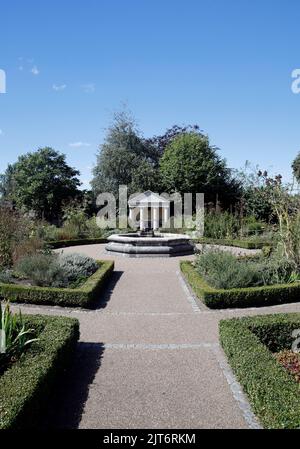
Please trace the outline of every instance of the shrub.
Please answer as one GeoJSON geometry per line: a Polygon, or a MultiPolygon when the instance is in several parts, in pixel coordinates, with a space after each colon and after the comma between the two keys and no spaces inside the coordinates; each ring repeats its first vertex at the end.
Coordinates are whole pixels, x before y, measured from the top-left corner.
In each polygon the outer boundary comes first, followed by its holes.
{"type": "Polygon", "coordinates": [[[2,270],[4,271],[0,271],[0,283],[13,283],[13,275],[11,271],[9,270],[2,270]]]}
{"type": "Polygon", "coordinates": [[[46,304],[61,306],[88,307],[96,300],[99,299],[99,295],[105,283],[113,271],[114,269],[114,262],[110,261],[98,261],[98,270],[86,280],[84,284],[76,288],[61,288],[30,286],[7,284],[0,284],[0,298],[4,298],[12,302],[16,302],[47,305],[46,304]]]}
{"type": "Polygon", "coordinates": [[[34,255],[38,253],[44,246],[44,241],[34,236],[29,236],[31,237],[21,242],[17,245],[14,247],[12,255],[13,264],[17,264],[19,260],[26,256],[30,255],[34,255]]]}
{"type": "Polygon", "coordinates": [[[204,236],[209,238],[218,239],[233,238],[237,237],[239,232],[240,226],[240,222],[239,218],[228,212],[223,212],[221,213],[213,211],[205,214],[204,227],[204,236]]]}
{"type": "Polygon", "coordinates": [[[0,429],[14,429],[34,427],[38,424],[39,419],[44,407],[54,390],[55,385],[64,370],[68,365],[79,337],[79,324],[77,320],[63,317],[27,316],[23,318],[26,327],[35,329],[38,338],[23,356],[0,376],[0,429]]]}
{"type": "Polygon", "coordinates": [[[29,219],[5,206],[0,206],[0,267],[11,267],[18,251],[18,247],[20,247],[30,240],[32,228],[32,224],[29,219]]]}
{"type": "Polygon", "coordinates": [[[57,255],[52,254],[48,254],[38,253],[40,254],[30,255],[26,256],[17,263],[15,267],[16,272],[23,277],[33,282],[33,285],[39,286],[52,287],[63,287],[67,285],[68,281],[66,273],[62,270],[58,261],[57,255]]]}
{"type": "Polygon", "coordinates": [[[80,238],[80,237],[84,236],[86,230],[87,216],[83,207],[75,203],[71,203],[65,207],[63,211],[64,213],[63,217],[64,223],[64,229],[69,229],[73,231],[75,236],[80,238]]]}
{"type": "Polygon", "coordinates": [[[54,225],[49,225],[48,223],[40,222],[36,222],[34,231],[34,235],[38,238],[47,242],[50,241],[54,241],[59,240],[59,228],[54,225]]]}
{"type": "Polygon", "coordinates": [[[197,272],[212,286],[219,289],[228,289],[233,288],[253,286],[262,284],[262,280],[260,278],[260,272],[255,263],[247,261],[240,261],[233,255],[228,252],[217,250],[213,251],[209,251],[202,254],[198,257],[195,266],[197,272]]]}
{"type": "Polygon", "coordinates": [[[299,353],[296,353],[290,350],[286,349],[275,354],[275,357],[279,364],[285,368],[294,378],[297,382],[300,382],[300,357],[299,353]]]}
{"type": "Polygon", "coordinates": [[[89,245],[94,244],[98,244],[107,243],[107,239],[105,238],[98,238],[92,239],[86,238],[88,239],[83,239],[67,240],[63,240],[50,242],[49,241],[47,247],[51,249],[56,249],[75,246],[89,245]]]}
{"type": "Polygon", "coordinates": [[[292,331],[300,328],[300,314],[281,314],[256,317],[248,317],[240,319],[221,320],[220,325],[220,340],[232,368],[247,395],[255,413],[266,428],[300,428],[300,403],[299,386],[290,374],[283,369],[276,360],[271,350],[289,349],[292,339],[292,331]]]}
{"type": "Polygon", "coordinates": [[[218,245],[227,246],[231,246],[246,249],[262,249],[266,246],[271,247],[272,245],[271,241],[267,241],[261,240],[257,238],[254,239],[249,237],[247,240],[233,239],[215,239],[203,237],[201,238],[194,239],[194,243],[205,244],[218,245]]]}
{"type": "Polygon", "coordinates": [[[197,271],[210,285],[218,289],[222,289],[241,288],[268,285],[281,284],[298,281],[300,276],[294,270],[294,265],[285,258],[281,256],[281,252],[274,252],[271,257],[245,258],[237,258],[232,254],[224,251],[216,250],[204,251],[197,259],[195,265],[197,271]]]}
{"type": "Polygon", "coordinates": [[[76,282],[81,282],[94,273],[98,268],[97,262],[93,259],[84,255],[76,254],[63,254],[59,255],[55,254],[51,254],[38,253],[40,254],[30,255],[25,257],[16,264],[16,273],[33,282],[33,285],[45,287],[67,287],[76,282]]]}
{"type": "Polygon", "coordinates": [[[58,264],[60,269],[65,275],[68,281],[71,282],[75,281],[80,277],[86,278],[92,275],[98,268],[97,262],[93,259],[85,255],[75,253],[73,254],[60,254],[58,260],[58,264]]]}
{"type": "Polygon", "coordinates": [[[103,229],[100,228],[97,223],[96,218],[97,217],[92,217],[86,221],[86,234],[88,238],[92,238],[92,239],[96,238],[100,238],[103,237],[103,229]]]}
{"type": "Polygon", "coordinates": [[[244,235],[254,235],[261,234],[264,230],[266,226],[264,222],[257,220],[255,216],[248,216],[243,218],[242,223],[242,231],[244,235]]]}

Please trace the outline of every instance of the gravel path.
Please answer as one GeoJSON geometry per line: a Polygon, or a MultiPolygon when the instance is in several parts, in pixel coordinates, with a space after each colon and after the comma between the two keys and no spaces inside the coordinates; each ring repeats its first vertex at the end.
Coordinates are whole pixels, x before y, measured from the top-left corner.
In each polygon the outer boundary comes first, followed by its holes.
{"type": "MultiPolygon", "coordinates": [[[[265,308],[241,310],[211,311],[192,296],[179,272],[179,258],[153,258],[131,259],[118,256],[114,258],[116,264],[113,277],[97,307],[93,310],[67,309],[56,307],[21,306],[22,312],[72,316],[80,320],[81,337],[74,363],[68,375],[62,380],[61,390],[49,408],[47,426],[69,428],[253,428],[260,427],[228,366],[218,340],[218,321],[226,317],[295,311],[300,311],[300,304],[292,304],[265,308]]],[[[98,259],[113,259],[105,253],[104,245],[92,245],[82,247],[68,248],[63,251],[83,253],[98,259]]],[[[234,252],[250,253],[254,251],[229,248],[234,252]]],[[[183,259],[193,259],[192,255],[183,259]]]]}

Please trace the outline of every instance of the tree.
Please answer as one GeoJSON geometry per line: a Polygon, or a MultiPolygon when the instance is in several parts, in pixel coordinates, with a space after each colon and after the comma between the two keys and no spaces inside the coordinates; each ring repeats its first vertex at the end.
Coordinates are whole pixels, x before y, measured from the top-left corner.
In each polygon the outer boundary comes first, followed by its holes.
{"type": "MultiPolygon", "coordinates": [[[[257,166],[252,166],[249,161],[246,161],[244,168],[240,170],[235,170],[235,177],[240,182],[242,189],[241,201],[242,209],[244,215],[254,216],[256,219],[268,222],[274,220],[272,203],[271,199],[273,190],[272,189],[272,179],[266,170],[262,170],[257,166]]],[[[281,180],[281,175],[277,175],[274,179],[281,180]]]]}
{"type": "Polygon", "coordinates": [[[221,203],[234,201],[239,192],[239,186],[231,177],[231,171],[226,166],[226,162],[217,153],[217,149],[209,145],[209,139],[205,136],[195,132],[190,132],[179,135],[173,139],[165,149],[164,153],[160,161],[160,171],[162,178],[162,182],[166,190],[170,192],[177,191],[181,193],[204,193],[206,202],[211,201],[215,201],[217,193],[221,203]]]}
{"type": "Polygon", "coordinates": [[[292,166],[293,174],[297,182],[300,183],[300,151],[294,160],[292,164],[292,166]]]}
{"type": "Polygon", "coordinates": [[[27,211],[33,211],[36,217],[50,221],[56,220],[61,216],[62,204],[74,198],[81,193],[78,189],[80,182],[77,177],[80,173],[66,163],[66,156],[57,152],[50,147],[42,148],[37,151],[20,156],[15,164],[9,166],[0,180],[0,190],[2,193],[2,198],[9,201],[17,208],[27,211]]]}
{"type": "Polygon", "coordinates": [[[183,126],[175,125],[167,129],[163,135],[154,136],[154,137],[147,139],[148,144],[149,144],[156,149],[157,153],[161,158],[167,146],[171,143],[173,139],[183,134],[192,133],[196,133],[200,136],[204,136],[200,130],[200,127],[197,125],[191,125],[183,126]]]}
{"type": "Polygon", "coordinates": [[[105,141],[100,147],[97,157],[97,162],[93,172],[94,177],[92,181],[92,185],[93,191],[96,196],[100,193],[105,192],[113,193],[117,198],[118,194],[119,185],[127,185],[129,193],[133,193],[137,190],[145,190],[145,188],[151,188],[155,184],[150,180],[154,180],[158,165],[158,156],[156,151],[153,146],[140,136],[136,128],[135,121],[127,112],[122,112],[115,115],[114,121],[113,125],[109,128],[105,141]]]}

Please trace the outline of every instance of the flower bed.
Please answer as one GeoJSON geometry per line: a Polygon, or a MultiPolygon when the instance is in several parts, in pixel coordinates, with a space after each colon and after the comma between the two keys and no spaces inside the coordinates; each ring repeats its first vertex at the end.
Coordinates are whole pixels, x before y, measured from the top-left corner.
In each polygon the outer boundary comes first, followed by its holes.
{"type": "Polygon", "coordinates": [[[52,392],[61,372],[67,367],[79,337],[79,322],[74,319],[58,317],[27,316],[23,319],[29,327],[36,330],[38,340],[10,367],[0,376],[0,429],[13,429],[33,427],[37,423],[42,407],[46,402],[52,392]]]}
{"type": "Polygon", "coordinates": [[[203,301],[207,306],[214,309],[230,308],[258,307],[286,303],[299,302],[300,298],[300,282],[293,283],[258,287],[254,287],[225,289],[216,289],[208,285],[206,281],[198,274],[191,261],[180,261],[181,271],[197,297],[203,301]]]}
{"type": "Polygon", "coordinates": [[[238,380],[241,384],[248,397],[254,411],[265,428],[300,428],[300,396],[299,385],[291,374],[286,371],[278,362],[274,356],[275,353],[291,348],[294,338],[292,334],[294,330],[300,328],[300,314],[281,314],[225,320],[220,321],[220,340],[229,362],[238,380]]]}
{"type": "Polygon", "coordinates": [[[103,286],[113,271],[114,269],[114,262],[110,261],[97,261],[99,268],[93,275],[89,277],[83,285],[77,288],[64,288],[42,287],[0,283],[0,297],[13,302],[27,303],[47,305],[71,306],[78,307],[87,307],[91,305],[94,300],[96,300],[103,286]]]}

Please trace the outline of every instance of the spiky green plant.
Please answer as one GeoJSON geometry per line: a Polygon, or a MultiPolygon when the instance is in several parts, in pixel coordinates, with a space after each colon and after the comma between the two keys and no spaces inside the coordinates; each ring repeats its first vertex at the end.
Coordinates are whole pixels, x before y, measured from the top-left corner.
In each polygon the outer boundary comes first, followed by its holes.
{"type": "Polygon", "coordinates": [[[4,369],[6,365],[21,355],[27,348],[30,344],[37,340],[37,338],[31,338],[34,333],[34,329],[27,329],[27,328],[20,310],[18,314],[13,314],[10,309],[9,303],[6,303],[3,308],[0,302],[0,372],[4,369]]]}

